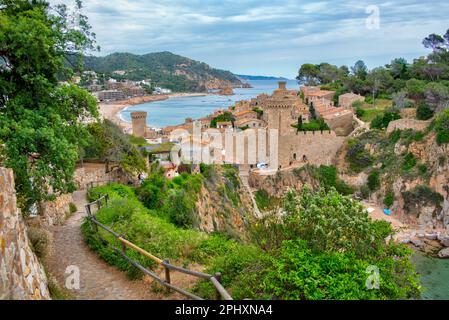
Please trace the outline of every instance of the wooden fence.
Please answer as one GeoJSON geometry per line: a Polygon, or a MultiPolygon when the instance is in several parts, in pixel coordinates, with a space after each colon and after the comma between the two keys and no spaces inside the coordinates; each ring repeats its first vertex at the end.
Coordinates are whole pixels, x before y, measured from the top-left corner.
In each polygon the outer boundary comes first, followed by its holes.
{"type": "Polygon", "coordinates": [[[161,259],[155,256],[129,241],[122,235],[120,235],[101,223],[96,219],[94,209],[100,210],[103,205],[107,205],[109,198],[106,194],[95,201],[85,205],[87,217],[91,222],[94,229],[103,243],[109,247],[135,267],[147,275],[151,277],[167,288],[168,291],[173,290],[193,300],[203,300],[203,298],[182,289],[172,284],[170,277],[171,271],[175,271],[190,275],[202,279],[209,280],[214,286],[217,292],[216,295],[216,299],[233,300],[230,295],[220,283],[221,278],[221,274],[217,273],[213,275],[191,270],[170,264],[169,259],[161,259]],[[130,248],[140,253],[165,268],[165,279],[163,279],[153,271],[149,270],[137,262],[133,260],[126,255],[127,248],[130,248]],[[105,239],[100,236],[98,232],[98,227],[99,227],[109,233],[121,243],[121,248],[117,248],[111,244],[105,239]]]}

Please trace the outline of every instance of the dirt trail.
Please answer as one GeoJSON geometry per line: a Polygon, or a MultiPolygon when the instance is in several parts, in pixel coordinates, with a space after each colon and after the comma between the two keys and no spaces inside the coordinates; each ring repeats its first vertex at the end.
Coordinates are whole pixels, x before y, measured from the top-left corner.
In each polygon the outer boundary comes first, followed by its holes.
{"type": "MultiPolygon", "coordinates": [[[[86,300],[149,300],[182,299],[182,297],[177,294],[166,295],[163,290],[157,290],[157,293],[152,291],[152,280],[148,279],[133,281],[129,280],[125,273],[109,265],[98,257],[85,243],[82,236],[80,228],[85,216],[84,207],[86,203],[86,191],[78,191],[73,194],[73,200],[79,211],[68,219],[64,225],[60,226],[54,226],[50,230],[53,235],[52,247],[51,252],[45,260],[46,267],[50,274],[55,277],[61,287],[65,286],[66,279],[70,273],[65,274],[67,266],[78,266],[80,273],[80,290],[68,290],[73,299],[86,300]]],[[[193,284],[194,280],[175,272],[172,277],[173,283],[177,285],[185,285],[181,288],[186,288],[186,285],[193,284]]],[[[162,274],[164,270],[157,270],[162,274]]]]}

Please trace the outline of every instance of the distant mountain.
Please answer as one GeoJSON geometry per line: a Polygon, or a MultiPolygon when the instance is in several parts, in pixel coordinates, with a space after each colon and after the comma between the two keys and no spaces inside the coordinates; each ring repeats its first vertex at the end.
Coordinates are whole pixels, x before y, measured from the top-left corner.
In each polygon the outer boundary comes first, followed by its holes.
{"type": "Polygon", "coordinates": [[[240,87],[242,84],[241,80],[231,72],[213,68],[205,63],[197,61],[169,52],[161,52],[142,55],[136,55],[128,53],[116,53],[102,57],[88,56],[84,58],[85,70],[92,70],[98,73],[112,74],[116,78],[122,78],[137,81],[145,79],[152,79],[152,86],[158,86],[168,88],[180,92],[200,92],[212,89],[221,89],[227,87],[240,87]],[[114,72],[122,71],[118,73],[114,72]]]}
{"type": "Polygon", "coordinates": [[[246,81],[257,80],[277,80],[281,81],[286,80],[290,80],[288,79],[283,77],[267,76],[262,76],[244,75],[235,75],[242,80],[246,81]]]}

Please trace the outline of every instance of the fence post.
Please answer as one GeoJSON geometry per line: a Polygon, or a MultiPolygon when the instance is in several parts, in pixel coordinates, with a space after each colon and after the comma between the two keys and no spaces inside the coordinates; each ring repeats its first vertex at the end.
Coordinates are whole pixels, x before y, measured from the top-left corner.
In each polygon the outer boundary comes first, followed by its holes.
{"type": "MultiPolygon", "coordinates": [[[[127,248],[125,243],[121,242],[122,250],[125,255],[126,253],[126,248],[127,248]]],[[[120,235],[120,238],[124,239],[126,238],[122,235],[120,235]]]]}
{"type": "Polygon", "coordinates": [[[105,202],[107,206],[107,204],[109,199],[109,195],[107,193],[105,196],[105,202]]]}
{"type": "MultiPolygon", "coordinates": [[[[221,279],[222,275],[220,272],[216,272],[214,276],[219,283],[221,283],[221,279]]],[[[222,298],[220,293],[217,289],[216,296],[216,300],[221,300],[221,298],[222,298]]]]}
{"type": "MultiPolygon", "coordinates": [[[[170,284],[171,283],[170,274],[170,269],[168,267],[164,266],[165,270],[165,278],[166,282],[170,284]]],[[[164,262],[165,264],[169,264],[169,260],[167,259],[165,259],[164,262]]],[[[166,288],[167,292],[170,292],[170,288],[166,287],[168,288],[166,288]]]]}

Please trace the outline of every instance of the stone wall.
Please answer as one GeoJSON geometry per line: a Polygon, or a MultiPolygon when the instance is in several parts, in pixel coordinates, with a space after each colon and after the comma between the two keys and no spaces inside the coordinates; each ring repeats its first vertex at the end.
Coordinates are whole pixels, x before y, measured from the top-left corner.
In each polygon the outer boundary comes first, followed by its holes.
{"type": "Polygon", "coordinates": [[[66,215],[70,210],[69,205],[72,201],[72,194],[65,194],[58,197],[53,201],[49,201],[41,203],[39,207],[39,218],[45,225],[50,226],[62,224],[66,220],[66,215]]]}
{"type": "Polygon", "coordinates": [[[15,191],[14,186],[13,173],[11,169],[0,168],[0,300],[10,299],[13,300],[33,300],[50,299],[49,292],[47,286],[47,279],[43,268],[30,247],[25,225],[17,208],[15,191]]]}
{"type": "Polygon", "coordinates": [[[99,164],[98,168],[93,169],[86,167],[80,167],[76,169],[74,177],[75,182],[79,189],[87,189],[91,182],[98,184],[104,184],[110,182],[119,182],[125,184],[132,178],[127,174],[120,168],[116,168],[109,172],[106,172],[105,164],[99,164]]]}
{"type": "Polygon", "coordinates": [[[431,121],[424,121],[405,118],[407,119],[401,119],[390,122],[388,127],[387,129],[387,133],[390,133],[396,129],[403,130],[410,129],[418,131],[421,131],[425,129],[430,125],[431,121]]]}

